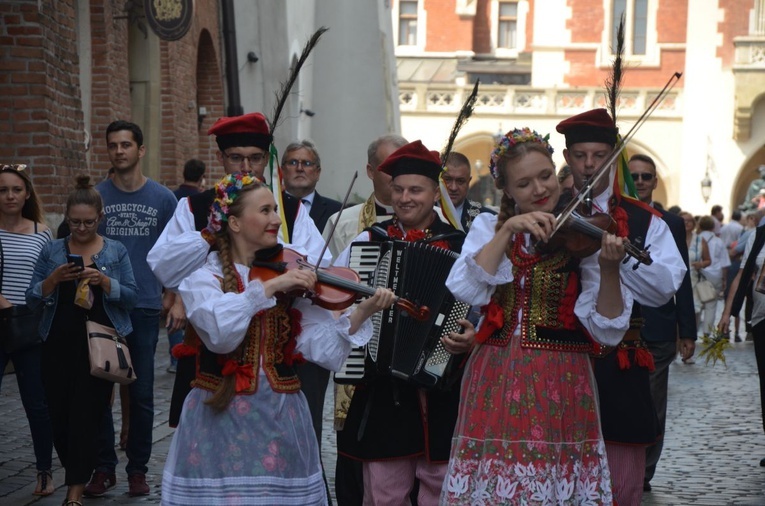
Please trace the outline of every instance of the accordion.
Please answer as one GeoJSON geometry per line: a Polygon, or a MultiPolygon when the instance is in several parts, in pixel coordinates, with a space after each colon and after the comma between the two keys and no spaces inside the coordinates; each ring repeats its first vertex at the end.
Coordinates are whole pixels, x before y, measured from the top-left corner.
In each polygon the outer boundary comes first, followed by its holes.
{"type": "Polygon", "coordinates": [[[459,254],[422,242],[392,241],[388,242],[358,242],[351,245],[349,266],[358,272],[362,281],[376,287],[387,287],[400,297],[429,309],[428,318],[422,321],[409,316],[406,312],[394,307],[376,313],[371,317],[374,328],[373,337],[365,347],[355,348],[341,370],[335,374],[335,382],[353,384],[367,381],[378,375],[388,375],[404,379],[420,387],[431,388],[444,383],[461,358],[450,355],[441,342],[441,337],[461,329],[457,321],[466,317],[471,306],[455,300],[444,284],[459,254]]]}

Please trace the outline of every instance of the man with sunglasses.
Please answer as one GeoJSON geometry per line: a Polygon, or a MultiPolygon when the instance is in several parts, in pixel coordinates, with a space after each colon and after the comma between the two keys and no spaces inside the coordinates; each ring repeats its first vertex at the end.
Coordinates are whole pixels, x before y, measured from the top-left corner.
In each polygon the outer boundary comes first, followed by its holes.
{"type": "MultiPolygon", "coordinates": [[[[690,275],[688,271],[674,297],[665,304],[660,306],[643,305],[641,309],[644,322],[641,334],[654,359],[655,369],[649,375],[651,394],[658,418],[661,432],[665,432],[667,403],[669,367],[679,350],[683,358],[688,359],[694,354],[697,329],[690,275]]],[[[669,228],[684,262],[688,265],[688,252],[684,222],[681,217],[658,208],[653,202],[652,195],[657,186],[658,181],[655,162],[650,156],[635,153],[629,160],[628,167],[641,202],[658,209],[662,218],[669,228]]],[[[663,439],[646,448],[646,461],[643,491],[651,491],[650,481],[654,475],[663,447],[663,439]]]]}
{"type": "MultiPolygon", "coordinates": [[[[612,478],[615,498],[619,504],[639,504],[642,497],[646,447],[655,443],[661,435],[650,391],[649,372],[653,367],[651,357],[639,333],[643,322],[640,305],[660,306],[668,302],[679,288],[687,270],[668,228],[656,210],[642,202],[622,196],[622,189],[613,186],[615,167],[613,163],[592,188],[590,194],[592,211],[610,214],[617,223],[619,232],[627,237],[634,246],[644,249],[650,245],[651,264],[632,269],[636,262],[632,259],[621,265],[620,274],[623,286],[627,288],[634,300],[630,326],[622,342],[615,350],[601,350],[593,366],[598,388],[602,429],[612,478]]],[[[574,176],[574,193],[579,192],[609,158],[617,143],[618,129],[607,111],[601,108],[578,114],[559,123],[555,129],[565,136],[566,146],[562,153],[574,176]]],[[[580,261],[580,268],[599,271],[595,254],[580,261]]]]}

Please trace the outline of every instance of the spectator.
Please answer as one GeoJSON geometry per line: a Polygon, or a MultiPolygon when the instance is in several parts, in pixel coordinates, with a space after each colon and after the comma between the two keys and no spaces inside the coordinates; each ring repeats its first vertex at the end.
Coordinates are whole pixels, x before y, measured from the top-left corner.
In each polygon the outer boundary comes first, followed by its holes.
{"type": "Polygon", "coordinates": [[[197,159],[190,159],[185,163],[183,173],[184,182],[173,192],[179,201],[182,197],[188,197],[204,190],[204,177],[206,169],[205,163],[197,159]]]}
{"type": "MultiPolygon", "coordinates": [[[[35,263],[42,249],[52,238],[51,230],[44,224],[42,207],[25,165],[0,165],[0,272],[0,311],[9,312],[26,304],[25,291],[32,277],[35,263]]],[[[9,360],[13,362],[20,394],[29,424],[35,454],[37,474],[37,484],[33,494],[45,496],[52,494],[55,490],[51,473],[53,444],[50,420],[41,375],[41,347],[38,340],[31,336],[30,344],[7,354],[5,343],[0,349],[0,383],[9,360]]]]}
{"type": "Polygon", "coordinates": [[[77,177],[77,189],[68,196],[65,216],[72,233],[69,237],[46,244],[39,256],[26,298],[30,305],[44,307],[40,333],[45,339],[42,350],[42,375],[52,420],[54,446],[65,470],[65,483],[68,489],[64,506],[79,506],[85,487],[98,459],[97,440],[92,436],[98,433],[104,412],[109,409],[113,383],[91,375],[85,324],[89,320],[115,328],[120,336],[128,335],[132,330],[129,313],[137,300],[137,288],[126,249],[121,243],[100,236],[97,232],[98,223],[104,217],[101,197],[89,183],[89,175],[77,177]],[[87,309],[75,304],[75,294],[79,280],[87,280],[93,297],[92,307],[87,309]],[[69,252],[83,257],[85,268],[80,268],[66,259],[69,252]]]}
{"type": "MultiPolygon", "coordinates": [[[[146,260],[147,254],[172,216],[178,202],[170,190],[143,175],[140,162],[145,153],[142,130],[134,123],[118,120],[110,124],[106,129],[107,152],[115,172],[114,177],[97,185],[96,189],[102,195],[105,215],[99,226],[99,234],[121,242],[127,249],[140,295],[138,302],[130,314],[132,330],[126,337],[137,379],[128,386],[130,403],[129,434],[126,447],[129,493],[131,497],[149,495],[150,489],[146,482],[147,465],[151,454],[154,413],[153,395],[154,373],[154,356],[158,339],[160,316],[162,308],[162,287],[150,270],[146,260]]],[[[85,489],[85,495],[99,497],[116,484],[115,468],[118,462],[114,447],[114,430],[111,410],[106,410],[99,437],[100,457],[90,482],[85,489]]]]}

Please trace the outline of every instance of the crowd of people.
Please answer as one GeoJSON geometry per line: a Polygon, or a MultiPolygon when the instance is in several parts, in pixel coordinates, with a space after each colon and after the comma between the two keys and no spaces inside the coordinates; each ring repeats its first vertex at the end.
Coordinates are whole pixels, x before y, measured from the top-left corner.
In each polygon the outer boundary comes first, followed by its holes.
{"type": "Polygon", "coordinates": [[[640,504],[659,463],[665,429],[669,366],[677,356],[692,365],[696,337],[728,329],[731,315],[736,317],[732,339],[741,341],[738,314],[747,298],[746,330],[754,338],[759,365],[765,365],[765,298],[751,285],[765,258],[758,215],[736,213],[726,225],[718,205],[709,216],[696,217],[652,200],[659,178],[653,159],[638,153],[627,164],[636,195],[630,195],[604,163],[617,145],[617,126],[604,108],[564,119],[556,128],[565,138],[565,169],[555,170],[549,137],[527,127],[514,128],[501,137],[490,154],[491,175],[503,198],[497,211],[466,198],[472,177],[469,159],[455,151],[442,158],[421,143],[389,134],[369,144],[366,169],[374,190],[365,202],[347,208],[315,191],[322,171],[318,147],[306,140],[288,144],[280,159],[284,191],[274,194],[266,182],[273,138],[265,116],[257,112],[219,120],[211,127],[226,176],[207,189],[204,163],[192,159],[184,165],[182,185],[174,192],[144,175],[140,164],[146,150],[139,125],[115,120],[104,133],[111,166],[108,177],[94,186],[89,175],[77,175],[56,240],[45,222],[41,204],[25,166],[3,165],[0,174],[0,313],[20,319],[29,313],[36,324],[24,344],[0,347],[0,369],[12,360],[33,440],[37,472],[36,495],[54,494],[53,447],[65,471],[63,506],[81,506],[85,497],[101,497],[117,484],[112,382],[92,376],[85,327],[88,320],[112,328],[126,341],[137,380],[121,388],[128,493],[136,498],[151,493],[145,478],[152,449],[155,355],[161,326],[166,326],[175,382],[168,421],[176,429],[162,475],[162,504],[329,504],[333,494],[340,505],[529,504],[640,504]],[[353,245],[391,243],[424,243],[456,261],[444,282],[430,289],[450,294],[474,309],[431,343],[452,356],[450,372],[429,388],[376,362],[388,340],[407,340],[406,325],[392,325],[387,336],[373,326],[371,316],[382,311],[394,321],[411,319],[399,310],[394,286],[382,286],[341,306],[321,299],[322,286],[336,283],[309,266],[352,266],[353,245]],[[361,379],[335,386],[337,457],[334,492],[329,490],[320,453],[325,395],[332,372],[340,371],[352,349],[366,348],[361,379]],[[570,247],[572,229],[561,240],[556,216],[585,187],[589,191],[579,215],[607,216],[612,232],[586,233],[587,250],[570,247]],[[441,209],[446,198],[457,213],[451,223],[441,209]],[[722,320],[714,321],[720,300],[725,300],[722,320]],[[83,287],[92,297],[82,304],[83,287]]]}

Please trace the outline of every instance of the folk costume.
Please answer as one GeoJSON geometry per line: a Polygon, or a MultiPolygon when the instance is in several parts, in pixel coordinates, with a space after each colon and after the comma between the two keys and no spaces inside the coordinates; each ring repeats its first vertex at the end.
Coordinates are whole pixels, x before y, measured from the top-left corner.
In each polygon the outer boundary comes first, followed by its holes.
{"type": "MultiPolygon", "coordinates": [[[[310,360],[330,370],[338,370],[353,346],[364,345],[371,338],[372,325],[367,320],[354,335],[349,335],[350,323],[347,312],[336,320],[331,312],[315,306],[307,299],[279,295],[266,297],[263,284],[256,278],[249,280],[250,266],[235,264],[237,286],[234,291],[223,291],[224,266],[218,253],[212,252],[204,266],[185,279],[179,287],[188,315],[200,341],[193,387],[185,400],[180,420],[169,451],[163,475],[162,505],[266,504],[328,504],[319,455],[319,449],[306,400],[293,366],[303,360],[310,360]],[[235,394],[222,411],[206,404],[223,381],[233,376],[235,394]]],[[[223,208],[234,199],[235,184],[241,180],[240,188],[249,183],[249,175],[230,176],[227,196],[215,201],[220,216],[225,215],[223,208]]],[[[218,232],[213,211],[208,228],[218,232]]]]}
{"type": "MultiPolygon", "coordinates": [[[[364,463],[364,491],[365,505],[371,497],[383,504],[394,504],[408,497],[415,478],[420,480],[419,503],[424,506],[437,503],[439,490],[443,481],[459,400],[459,381],[443,389],[422,390],[403,380],[387,376],[376,376],[368,382],[357,385],[348,411],[343,430],[338,432],[338,454],[364,463]]],[[[425,241],[436,246],[459,252],[465,235],[450,225],[439,220],[437,213],[433,211],[431,224],[424,230],[404,230],[397,217],[382,222],[359,234],[353,242],[398,240],[411,241],[425,241]]],[[[378,169],[395,177],[404,174],[421,174],[436,182],[441,169],[440,160],[423,146],[418,140],[395,151],[378,169]]],[[[350,246],[338,256],[336,264],[348,266],[350,246]]]]}
{"type": "MultiPolygon", "coordinates": [[[[482,212],[474,220],[459,259],[454,265],[447,281],[447,288],[461,301],[483,307],[484,319],[476,336],[477,343],[465,367],[459,416],[453,439],[449,466],[441,497],[441,504],[612,504],[609,470],[600,425],[595,383],[588,354],[593,348],[592,335],[603,344],[618,344],[628,327],[632,296],[622,287],[624,310],[617,318],[609,319],[595,312],[599,288],[597,262],[586,267],[564,250],[546,254],[535,252],[529,234],[516,234],[501,260],[496,274],[490,275],[474,259],[494,236],[498,217],[482,212]]],[[[517,130],[505,142],[547,142],[530,131],[517,130]]]]}
{"type": "MultiPolygon", "coordinates": [[[[147,256],[147,261],[155,275],[166,289],[176,290],[183,279],[204,265],[210,249],[210,243],[201,232],[207,227],[210,208],[215,198],[215,189],[209,189],[190,197],[180,199],[174,214],[147,256]]],[[[208,135],[215,135],[219,149],[223,151],[232,147],[253,146],[268,151],[272,138],[265,117],[260,113],[251,113],[240,116],[221,118],[208,131],[208,135]]],[[[190,389],[194,374],[194,358],[197,352],[198,340],[191,325],[186,327],[186,343],[173,348],[173,355],[179,360],[172,394],[169,421],[171,427],[177,426],[184,400],[190,389]]],[[[290,230],[291,237],[282,237],[281,230],[278,239],[281,244],[295,242],[293,249],[307,256],[310,262],[317,261],[323,247],[323,241],[304,207],[299,203],[295,203],[294,222],[290,230]]]]}
{"type": "MultiPolygon", "coordinates": [[[[595,351],[594,371],[598,386],[602,428],[614,483],[614,494],[620,504],[639,503],[642,491],[645,462],[645,446],[654,444],[661,435],[657,416],[650,392],[649,374],[654,368],[652,355],[639,334],[643,321],[640,311],[640,305],[661,306],[670,300],[679,288],[687,270],[668,227],[656,210],[636,199],[622,196],[619,173],[611,175],[611,184],[600,194],[592,197],[593,211],[609,213],[617,223],[619,236],[627,237],[633,245],[641,249],[650,245],[651,265],[641,265],[634,270],[634,260],[623,263],[620,269],[621,281],[634,298],[630,327],[622,342],[616,347],[601,348],[595,351]]],[[[566,136],[566,144],[569,148],[578,143],[593,142],[616,146],[618,132],[606,109],[596,109],[572,117],[560,123],[555,129],[566,136]]],[[[582,269],[597,262],[597,255],[582,260],[582,269]]],[[[597,276],[592,282],[600,282],[597,276]]]]}

